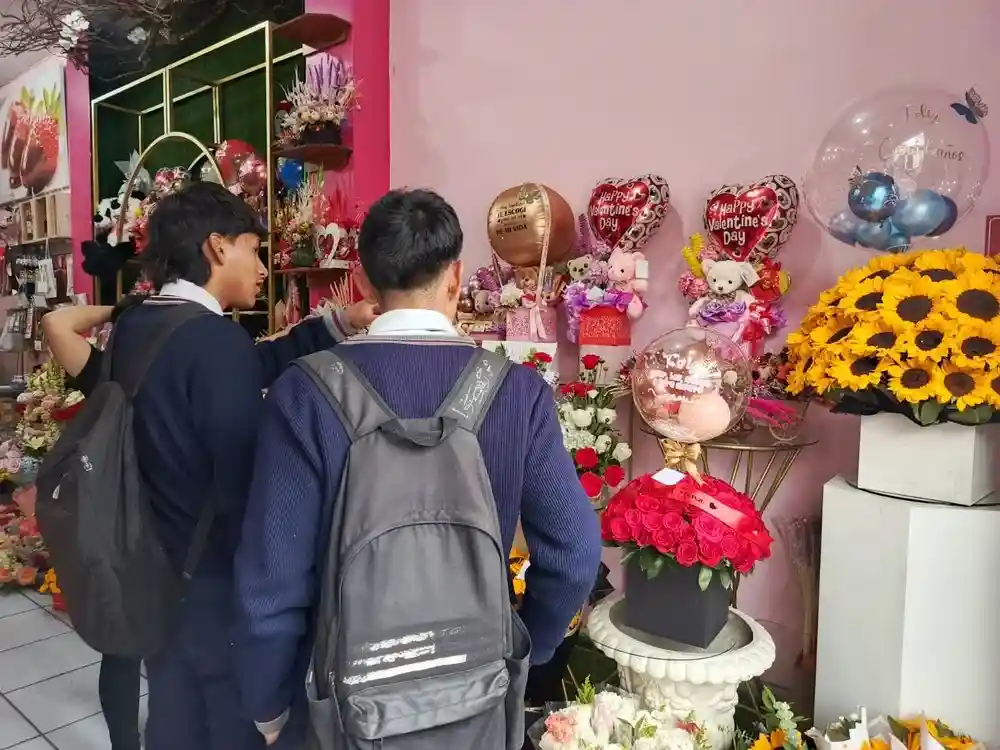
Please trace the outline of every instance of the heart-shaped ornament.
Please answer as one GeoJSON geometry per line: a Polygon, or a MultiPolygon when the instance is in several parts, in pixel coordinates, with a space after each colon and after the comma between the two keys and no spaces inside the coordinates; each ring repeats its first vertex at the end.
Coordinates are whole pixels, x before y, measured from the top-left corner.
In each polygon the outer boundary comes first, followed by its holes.
{"type": "Polygon", "coordinates": [[[594,189],[588,205],[589,223],[595,236],[612,250],[617,249],[628,252],[639,249],[655,232],[662,222],[669,205],[669,187],[665,179],[657,175],[649,174],[633,178],[601,180],[594,189]]]}
{"type": "Polygon", "coordinates": [[[758,262],[766,258],[773,258],[788,238],[797,221],[799,198],[798,190],[793,180],[785,175],[770,175],[759,181],[748,185],[726,185],[712,192],[707,200],[704,216],[705,228],[719,249],[732,260],[758,262]]]}
{"type": "Polygon", "coordinates": [[[318,229],[315,233],[315,242],[316,248],[323,258],[333,258],[342,239],[347,232],[337,224],[332,223],[318,229]]]}

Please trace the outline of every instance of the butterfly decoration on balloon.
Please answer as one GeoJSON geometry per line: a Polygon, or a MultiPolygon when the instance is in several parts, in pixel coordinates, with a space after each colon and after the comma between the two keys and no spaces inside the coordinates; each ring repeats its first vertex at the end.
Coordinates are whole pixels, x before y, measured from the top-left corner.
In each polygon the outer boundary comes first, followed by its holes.
{"type": "Polygon", "coordinates": [[[847,244],[894,253],[907,251],[916,237],[938,237],[949,231],[976,203],[989,168],[989,142],[983,122],[989,110],[975,89],[969,89],[961,102],[949,93],[920,87],[901,87],[862,100],[845,112],[827,135],[804,182],[807,207],[833,237],[847,244]]]}

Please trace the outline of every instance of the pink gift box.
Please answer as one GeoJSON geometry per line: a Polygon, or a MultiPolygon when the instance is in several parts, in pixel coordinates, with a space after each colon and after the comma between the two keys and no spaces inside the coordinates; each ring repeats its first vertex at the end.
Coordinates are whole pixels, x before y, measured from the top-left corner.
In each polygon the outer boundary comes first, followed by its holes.
{"type": "Polygon", "coordinates": [[[555,342],[557,337],[557,311],[555,307],[533,308],[520,307],[512,310],[508,310],[506,314],[506,339],[517,341],[555,342]]]}

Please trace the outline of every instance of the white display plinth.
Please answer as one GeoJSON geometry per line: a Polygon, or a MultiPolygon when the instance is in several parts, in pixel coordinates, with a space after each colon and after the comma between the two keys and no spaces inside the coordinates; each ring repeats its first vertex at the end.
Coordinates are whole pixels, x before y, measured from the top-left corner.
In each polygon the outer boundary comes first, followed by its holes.
{"type": "Polygon", "coordinates": [[[1000,742],[1000,508],[935,505],[887,497],[855,489],[839,476],[824,486],[820,579],[815,724],[820,727],[865,705],[870,716],[881,714],[904,716],[925,713],[995,748],[1000,742]]]}
{"type": "Polygon", "coordinates": [[[993,466],[1000,426],[988,425],[973,427],[949,423],[920,427],[901,415],[883,413],[861,418],[859,453],[858,486],[875,492],[967,506],[977,503],[995,490],[993,466]]]}
{"type": "Polygon", "coordinates": [[[771,637],[761,625],[741,612],[731,608],[729,620],[723,630],[706,650],[677,644],[627,628],[621,624],[621,596],[612,596],[597,605],[588,617],[587,634],[596,647],[618,663],[622,689],[637,693],[646,704],[670,711],[679,721],[691,714],[708,729],[713,750],[724,750],[732,745],[738,685],[762,674],[775,662],[775,646],[771,637]]]}

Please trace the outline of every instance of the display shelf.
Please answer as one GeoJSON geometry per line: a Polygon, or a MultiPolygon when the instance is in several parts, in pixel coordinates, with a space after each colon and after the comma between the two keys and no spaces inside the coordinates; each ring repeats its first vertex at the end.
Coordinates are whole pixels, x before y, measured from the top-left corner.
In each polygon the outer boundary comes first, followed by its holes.
{"type": "Polygon", "coordinates": [[[276,158],[284,158],[302,161],[320,166],[325,170],[334,171],[341,171],[349,164],[353,150],[342,145],[321,143],[319,144],[305,144],[277,149],[274,154],[276,158]]]}
{"type": "Polygon", "coordinates": [[[306,275],[340,273],[350,270],[353,264],[348,261],[341,261],[333,261],[334,265],[327,267],[297,267],[277,269],[273,271],[274,274],[283,276],[306,275]]]}
{"type": "Polygon", "coordinates": [[[7,208],[13,213],[14,234],[11,245],[20,245],[56,239],[67,239],[71,236],[70,223],[70,195],[68,191],[60,191],[36,196],[8,204],[7,208]]]}
{"type": "Polygon", "coordinates": [[[275,36],[318,50],[324,50],[344,43],[348,38],[351,27],[349,22],[336,16],[328,14],[307,13],[278,26],[274,30],[275,36]]]}

